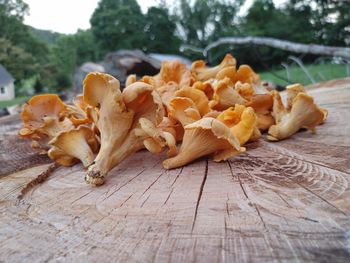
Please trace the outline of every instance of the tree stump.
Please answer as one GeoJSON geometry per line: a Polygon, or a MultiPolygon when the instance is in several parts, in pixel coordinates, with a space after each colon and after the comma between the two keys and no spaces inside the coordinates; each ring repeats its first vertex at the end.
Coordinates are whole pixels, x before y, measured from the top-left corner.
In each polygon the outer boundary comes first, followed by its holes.
{"type": "Polygon", "coordinates": [[[166,171],[160,165],[165,156],[157,156],[145,151],[138,152],[113,170],[106,184],[100,187],[92,187],[83,182],[84,171],[81,165],[68,168],[60,167],[54,171],[47,181],[28,192],[21,201],[17,199],[22,188],[50,165],[47,158],[34,156],[26,144],[15,136],[20,123],[17,116],[0,121],[0,212],[0,262],[182,262],[267,262],[292,261],[349,262],[350,258],[350,164],[350,79],[321,84],[309,92],[321,106],[330,110],[327,122],[317,128],[317,134],[303,131],[284,141],[272,143],[263,139],[248,146],[247,152],[222,163],[215,163],[207,159],[202,159],[182,168],[166,171]],[[28,169],[28,162],[32,157],[33,161],[28,169]]]}

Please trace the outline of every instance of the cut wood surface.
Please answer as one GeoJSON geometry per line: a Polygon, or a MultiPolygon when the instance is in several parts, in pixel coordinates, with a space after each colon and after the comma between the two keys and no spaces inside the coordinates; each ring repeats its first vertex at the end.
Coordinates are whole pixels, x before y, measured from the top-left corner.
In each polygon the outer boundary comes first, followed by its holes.
{"type": "Polygon", "coordinates": [[[83,182],[84,171],[81,165],[68,168],[60,167],[54,171],[47,181],[33,188],[20,201],[17,197],[25,185],[49,167],[49,160],[32,154],[28,147],[28,143],[16,138],[17,129],[20,125],[17,117],[9,117],[0,121],[0,262],[279,262],[283,261],[350,262],[350,253],[350,80],[320,85],[309,92],[321,106],[330,110],[327,122],[317,128],[317,134],[303,131],[284,141],[273,143],[264,140],[248,145],[248,151],[223,163],[215,163],[210,160],[202,159],[182,168],[167,171],[162,168],[161,163],[165,156],[153,155],[145,151],[138,152],[113,170],[106,184],[100,187],[92,187],[83,182]]]}

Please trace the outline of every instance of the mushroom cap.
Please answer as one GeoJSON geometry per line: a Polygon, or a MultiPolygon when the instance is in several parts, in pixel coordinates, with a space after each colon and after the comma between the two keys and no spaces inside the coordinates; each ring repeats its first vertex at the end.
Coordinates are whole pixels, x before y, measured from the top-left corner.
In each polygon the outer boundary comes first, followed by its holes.
{"type": "Polygon", "coordinates": [[[241,83],[257,84],[260,82],[260,78],[259,75],[255,73],[251,67],[247,65],[241,65],[237,71],[234,77],[234,79],[230,79],[234,82],[232,83],[236,83],[238,81],[243,82],[241,83]]]}
{"type": "MultiPolygon", "coordinates": [[[[82,161],[85,167],[89,166],[93,161],[94,157],[92,153],[97,151],[99,146],[94,133],[89,127],[82,125],[77,128],[62,132],[49,142],[49,144],[59,149],[67,155],[74,158],[78,159],[82,161]]],[[[56,155],[57,151],[49,151],[49,157],[55,160],[63,158],[63,153],[56,155]]]]}
{"type": "Polygon", "coordinates": [[[207,81],[201,82],[203,81],[197,81],[191,86],[194,88],[203,91],[209,100],[212,99],[214,93],[214,89],[211,83],[212,82],[207,81]]]}
{"type": "Polygon", "coordinates": [[[177,153],[176,144],[176,140],[174,136],[170,133],[162,131],[160,128],[155,127],[155,126],[152,122],[145,118],[141,118],[139,121],[140,125],[140,129],[141,128],[143,132],[142,136],[146,137],[143,141],[144,145],[146,149],[153,153],[160,153],[166,145],[169,148],[168,156],[173,156],[177,153]]]}
{"type": "Polygon", "coordinates": [[[215,77],[217,80],[221,80],[227,78],[231,79],[229,80],[233,80],[235,79],[236,71],[236,67],[235,65],[233,66],[228,66],[220,70],[215,77]]]}
{"type": "Polygon", "coordinates": [[[233,107],[231,107],[220,113],[218,117],[216,118],[223,122],[226,126],[231,127],[232,127],[238,123],[240,121],[242,114],[246,107],[243,105],[237,104],[233,107]]]}
{"type": "Polygon", "coordinates": [[[120,84],[118,80],[112,76],[108,74],[96,72],[90,72],[85,78],[83,82],[84,89],[83,96],[84,102],[94,107],[99,108],[106,97],[110,96],[117,97],[121,94],[120,88],[120,84]]]}
{"type": "Polygon", "coordinates": [[[168,111],[169,117],[170,117],[178,121],[182,124],[183,127],[195,121],[200,120],[201,116],[195,104],[192,99],[185,97],[176,97],[171,100],[170,104],[169,113],[168,111]]]}
{"type": "Polygon", "coordinates": [[[223,69],[227,67],[236,67],[236,60],[230,54],[226,54],[224,58],[220,64],[214,67],[206,67],[205,62],[201,60],[193,62],[191,69],[192,73],[196,80],[203,81],[205,81],[216,77],[217,74],[223,69]]]}
{"type": "Polygon", "coordinates": [[[238,151],[242,148],[241,147],[239,141],[236,136],[232,133],[231,129],[229,128],[224,124],[218,120],[213,118],[207,117],[199,120],[186,126],[185,127],[185,131],[187,130],[200,129],[205,130],[209,130],[219,139],[223,139],[227,141],[232,147],[238,151]]]}
{"type": "Polygon", "coordinates": [[[217,119],[224,123],[226,126],[230,127],[233,132],[240,143],[240,145],[244,145],[251,137],[254,131],[257,127],[257,117],[252,107],[246,107],[243,105],[236,104],[234,108],[232,107],[224,111],[219,115],[217,119]]]}
{"type": "Polygon", "coordinates": [[[185,64],[183,64],[178,60],[175,60],[171,61],[163,61],[162,64],[160,71],[158,75],[154,76],[155,83],[154,84],[156,88],[158,88],[169,82],[173,82],[177,83],[180,88],[188,86],[190,86],[192,81],[191,71],[189,70],[185,64]]]}
{"type": "Polygon", "coordinates": [[[198,89],[196,89],[192,87],[186,87],[176,91],[175,96],[180,97],[184,97],[188,98],[192,100],[196,106],[196,107],[201,115],[202,116],[203,116],[210,111],[209,105],[209,101],[207,97],[204,92],[198,89]]]}
{"type": "Polygon", "coordinates": [[[179,87],[177,83],[173,81],[171,81],[158,88],[157,89],[158,92],[161,98],[161,99],[167,110],[169,110],[170,104],[170,102],[175,96],[176,91],[180,88],[179,87]]]}
{"type": "Polygon", "coordinates": [[[133,82],[134,84],[137,80],[136,74],[131,74],[129,75],[128,75],[126,80],[125,83],[125,87],[126,87],[132,84],[133,82]]]}
{"type": "Polygon", "coordinates": [[[165,114],[163,103],[159,94],[154,88],[153,86],[146,83],[140,82],[135,82],[124,89],[122,95],[126,106],[129,110],[133,110],[137,116],[134,117],[135,121],[142,117],[145,117],[151,120],[154,120],[156,124],[159,124],[162,120],[165,114]]]}
{"type": "Polygon", "coordinates": [[[217,85],[214,87],[214,91],[213,100],[209,103],[210,107],[216,110],[224,110],[235,105],[236,104],[241,104],[245,105],[246,101],[234,88],[230,83],[232,83],[231,82],[229,78],[225,78],[222,80],[218,81],[217,85]]]}
{"type": "Polygon", "coordinates": [[[191,162],[199,158],[210,154],[214,154],[214,160],[217,161],[225,160],[228,158],[245,150],[245,149],[241,147],[238,140],[230,128],[215,118],[206,117],[201,119],[186,126],[185,127],[185,132],[182,145],[181,146],[179,152],[175,157],[168,159],[163,162],[163,166],[167,169],[170,169],[182,166],[191,162]]]}
{"type": "Polygon", "coordinates": [[[60,119],[64,116],[61,115],[65,112],[66,106],[59,97],[55,94],[43,94],[34,96],[24,105],[23,110],[21,114],[21,118],[24,124],[24,127],[31,129],[41,128],[44,124],[44,119],[48,117],[60,119]]]}
{"type": "Polygon", "coordinates": [[[273,105],[273,96],[269,93],[265,94],[253,94],[251,98],[246,104],[247,107],[252,107],[255,111],[256,113],[265,114],[271,112],[273,105]]]}
{"type": "Polygon", "coordinates": [[[301,92],[306,93],[305,89],[302,84],[297,83],[296,84],[290,85],[289,84],[286,88],[287,98],[287,105],[286,109],[289,110],[291,109],[294,98],[301,92]]]}
{"type": "MultiPolygon", "coordinates": [[[[320,124],[324,121],[325,115],[323,109],[318,108],[314,102],[313,98],[305,93],[299,92],[293,100],[292,105],[290,112],[288,112],[284,109],[283,111],[279,111],[278,114],[274,116],[276,121],[276,125],[271,126],[268,131],[269,135],[267,138],[272,141],[281,140],[287,138],[291,136],[295,133],[301,128],[306,128],[314,131],[315,127],[320,124]]],[[[279,103],[278,96],[274,96],[278,99],[274,102],[279,103]]],[[[279,104],[278,107],[282,107],[279,104]]],[[[275,110],[275,104],[274,107],[275,110]]]]}
{"type": "Polygon", "coordinates": [[[249,101],[250,100],[251,100],[255,93],[255,90],[252,84],[246,83],[242,83],[239,81],[235,83],[235,89],[238,93],[241,96],[245,99],[249,101]]]}

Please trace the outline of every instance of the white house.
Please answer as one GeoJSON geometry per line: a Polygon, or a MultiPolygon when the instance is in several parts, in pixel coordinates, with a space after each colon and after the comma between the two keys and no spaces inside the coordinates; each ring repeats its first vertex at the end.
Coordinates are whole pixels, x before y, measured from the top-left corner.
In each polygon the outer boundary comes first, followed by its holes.
{"type": "Polygon", "coordinates": [[[7,70],[0,64],[0,101],[2,101],[14,99],[15,95],[14,86],[14,82],[15,80],[7,70]]]}

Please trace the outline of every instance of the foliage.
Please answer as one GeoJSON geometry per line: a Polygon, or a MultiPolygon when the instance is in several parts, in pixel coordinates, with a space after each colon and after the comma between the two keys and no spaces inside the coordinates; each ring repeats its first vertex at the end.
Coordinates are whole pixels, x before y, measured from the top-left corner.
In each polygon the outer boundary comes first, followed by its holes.
{"type": "Polygon", "coordinates": [[[178,22],[180,35],[185,43],[197,46],[198,47],[204,47],[210,42],[220,37],[224,36],[233,35],[239,33],[239,30],[236,19],[239,9],[244,1],[238,0],[240,1],[204,0],[195,0],[192,6],[189,1],[181,0],[176,14],[178,18],[178,22]]]}
{"type": "Polygon", "coordinates": [[[44,30],[33,28],[35,27],[28,26],[28,29],[31,34],[37,39],[42,42],[48,45],[51,45],[55,43],[62,35],[62,34],[48,30],[44,30]]]}
{"type": "Polygon", "coordinates": [[[166,53],[178,53],[181,40],[174,34],[176,29],[176,25],[174,21],[175,18],[169,14],[168,10],[164,7],[150,7],[147,12],[145,16],[145,25],[144,29],[145,37],[145,46],[146,52],[166,53]]]}
{"type": "MultiPolygon", "coordinates": [[[[24,94],[34,92],[57,92],[72,86],[72,77],[77,67],[88,61],[100,61],[107,53],[121,49],[140,49],[146,52],[180,54],[193,59],[204,59],[201,53],[182,52],[178,49],[182,43],[202,48],[221,37],[230,36],[266,36],[304,43],[313,43],[329,45],[350,46],[350,1],[316,0],[286,0],[283,5],[276,6],[273,0],[255,0],[244,16],[240,11],[244,0],[182,0],[175,2],[171,9],[165,0],[160,1],[159,5],[150,7],[146,13],[142,12],[137,0],[101,0],[91,18],[91,29],[81,30],[70,36],[29,27],[23,24],[23,19],[29,10],[27,4],[22,0],[0,0],[0,63],[4,65],[16,79],[16,92],[24,94]]],[[[238,62],[251,64],[258,71],[275,67],[287,59],[290,53],[272,48],[252,46],[239,46],[225,45],[210,51],[208,59],[210,63],[218,63],[226,52],[230,52],[237,58],[238,62]]],[[[315,56],[303,56],[303,62],[313,62],[315,56]]],[[[326,77],[328,73],[318,68],[326,77]]],[[[331,77],[339,75],[331,73],[331,77]]]]}
{"type": "Polygon", "coordinates": [[[145,25],[145,21],[140,8],[136,0],[101,0],[93,14],[90,21],[92,31],[98,44],[102,54],[107,53],[105,52],[121,49],[132,49],[139,48],[144,49],[145,38],[143,30],[145,25]]]}

